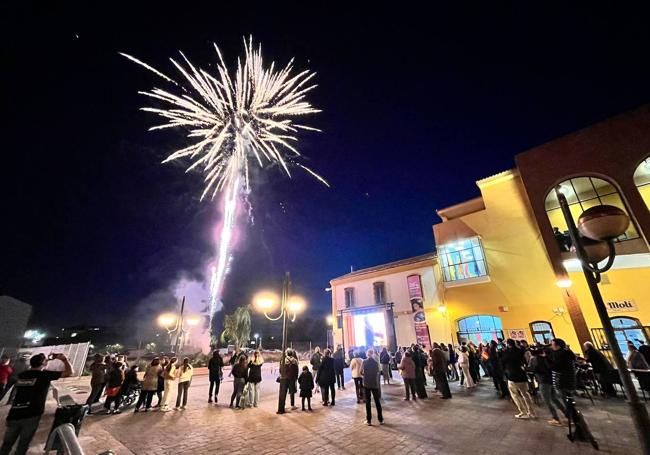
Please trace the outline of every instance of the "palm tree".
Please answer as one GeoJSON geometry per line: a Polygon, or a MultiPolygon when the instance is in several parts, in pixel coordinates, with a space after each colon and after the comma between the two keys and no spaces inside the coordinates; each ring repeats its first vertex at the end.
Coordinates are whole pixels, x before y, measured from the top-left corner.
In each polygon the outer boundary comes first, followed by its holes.
{"type": "Polygon", "coordinates": [[[250,338],[251,326],[251,315],[248,305],[239,307],[231,314],[225,315],[224,319],[223,330],[220,338],[221,342],[225,344],[229,340],[233,341],[237,347],[244,347],[250,338]]]}

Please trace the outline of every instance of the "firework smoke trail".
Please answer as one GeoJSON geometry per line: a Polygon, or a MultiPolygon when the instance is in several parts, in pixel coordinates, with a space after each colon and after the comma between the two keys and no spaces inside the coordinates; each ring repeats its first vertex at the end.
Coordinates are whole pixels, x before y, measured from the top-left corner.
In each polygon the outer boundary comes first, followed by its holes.
{"type": "Polygon", "coordinates": [[[298,130],[318,130],[294,121],[296,117],[319,112],[306,99],[306,95],[317,86],[307,84],[316,74],[306,70],[293,75],[293,59],[282,69],[276,69],[274,61],[269,67],[264,65],[260,46],[254,48],[252,38],[244,42],[245,58],[238,59],[234,76],[228,71],[218,47],[214,45],[218,58],[217,71],[213,74],[195,66],[181,53],[182,61],[170,60],[182,77],[184,85],[136,58],[126,54],[121,55],[152,72],[173,86],[173,92],[158,88],[139,93],[165,106],[141,108],[164,119],[165,123],[149,128],[153,130],[181,127],[187,130],[188,146],[172,153],[163,162],[186,158],[192,163],[186,170],[203,169],[205,187],[200,199],[208,195],[212,198],[225,189],[223,226],[219,237],[217,260],[211,271],[210,319],[220,309],[223,286],[231,255],[232,240],[236,224],[237,206],[241,196],[250,193],[249,168],[252,163],[264,168],[275,163],[291,178],[290,167],[299,167],[329,187],[323,178],[298,161],[300,154],[293,144],[297,143],[298,130]]]}
{"type": "Polygon", "coordinates": [[[218,253],[216,264],[212,266],[211,271],[210,296],[209,307],[210,307],[209,322],[209,327],[212,327],[213,318],[217,311],[221,311],[222,305],[221,298],[225,277],[228,271],[228,266],[231,259],[230,250],[235,228],[237,211],[240,189],[240,185],[239,178],[233,182],[232,186],[227,189],[224,199],[223,218],[223,225],[220,232],[219,241],[217,245],[218,253]]]}

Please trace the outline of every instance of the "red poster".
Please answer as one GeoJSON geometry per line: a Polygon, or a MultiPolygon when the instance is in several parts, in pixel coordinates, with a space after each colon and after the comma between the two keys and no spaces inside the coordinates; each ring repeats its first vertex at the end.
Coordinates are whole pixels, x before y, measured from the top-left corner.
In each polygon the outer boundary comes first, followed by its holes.
{"type": "Polygon", "coordinates": [[[410,300],[418,300],[422,301],[423,299],[422,287],[421,283],[421,279],[420,275],[411,275],[407,277],[409,297],[410,300]]]}
{"type": "Polygon", "coordinates": [[[431,348],[429,333],[428,326],[426,323],[415,323],[416,341],[420,346],[424,346],[426,350],[432,349],[431,348]]]}

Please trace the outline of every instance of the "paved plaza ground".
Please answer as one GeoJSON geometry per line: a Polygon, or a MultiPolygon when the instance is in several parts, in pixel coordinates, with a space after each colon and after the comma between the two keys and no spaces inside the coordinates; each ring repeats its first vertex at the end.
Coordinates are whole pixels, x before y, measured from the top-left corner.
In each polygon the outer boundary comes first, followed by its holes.
{"type": "MultiPolygon", "coordinates": [[[[277,406],[277,385],[270,365],[265,365],[261,403],[258,409],[235,410],[227,408],[233,381],[226,377],[220,391],[218,405],[207,403],[208,376],[198,375],[193,379],[188,407],[185,411],[134,413],[130,410],[115,416],[95,415],[86,418],[79,438],[87,455],[96,454],[109,449],[118,455],[137,454],[185,454],[196,455],[222,453],[235,454],[377,454],[507,454],[581,454],[598,453],[585,443],[571,444],[566,437],[566,429],[549,426],[546,422],[548,416],[544,406],[537,409],[541,419],[534,421],[514,420],[515,408],[510,401],[496,399],[491,381],[484,380],[476,390],[469,392],[452,383],[453,400],[441,400],[436,397],[415,402],[404,402],[402,385],[383,386],[385,426],[366,426],[364,406],[356,404],[352,381],[348,382],[346,391],[338,393],[335,408],[325,408],[318,402],[319,394],[313,400],[314,412],[289,411],[281,417],[275,414],[277,406]]],[[[585,399],[578,399],[578,405],[583,411],[600,443],[602,453],[630,455],[640,453],[626,404],[622,399],[610,400],[596,399],[595,406],[585,399]]],[[[55,404],[51,400],[29,453],[40,453],[51,424],[55,404]]],[[[75,401],[82,402],[89,391],[88,378],[65,380],[75,393],[75,401]]],[[[4,433],[4,419],[8,409],[6,405],[0,411],[0,433],[4,433]]]]}

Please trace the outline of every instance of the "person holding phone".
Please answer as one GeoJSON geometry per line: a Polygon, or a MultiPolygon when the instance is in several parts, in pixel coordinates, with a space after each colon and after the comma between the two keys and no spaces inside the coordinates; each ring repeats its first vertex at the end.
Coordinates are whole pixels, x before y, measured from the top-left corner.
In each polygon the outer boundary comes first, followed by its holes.
{"type": "Polygon", "coordinates": [[[51,382],[63,377],[68,377],[72,375],[72,367],[65,355],[61,354],[56,354],[49,356],[60,361],[64,367],[63,371],[45,371],[49,360],[44,354],[38,354],[30,358],[30,369],[24,371],[18,375],[18,379],[15,385],[16,393],[13,403],[6,420],[6,428],[2,445],[0,449],[0,455],[8,455],[16,444],[15,455],[25,455],[30,443],[38,428],[41,417],[44,412],[48,393],[51,382]]]}

